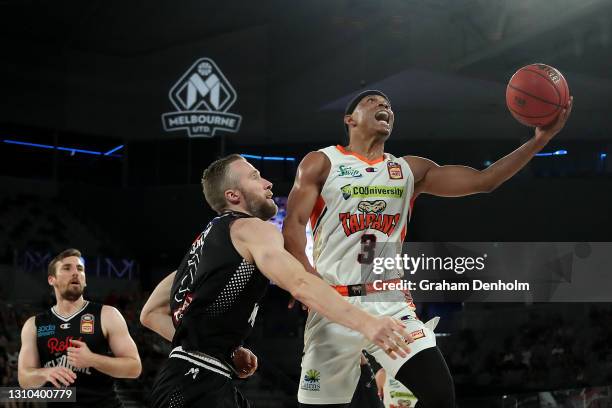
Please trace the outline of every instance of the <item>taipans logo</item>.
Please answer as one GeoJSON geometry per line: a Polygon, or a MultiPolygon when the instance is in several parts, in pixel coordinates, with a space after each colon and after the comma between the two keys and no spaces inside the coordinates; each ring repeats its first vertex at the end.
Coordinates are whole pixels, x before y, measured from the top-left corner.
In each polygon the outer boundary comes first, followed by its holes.
{"type": "Polygon", "coordinates": [[[49,336],[55,334],[56,325],[46,325],[44,326],[39,326],[37,329],[37,337],[44,337],[49,336]]]}
{"type": "Polygon", "coordinates": [[[359,172],[361,171],[351,168],[353,167],[348,166],[340,165],[338,169],[338,176],[344,178],[361,178],[363,175],[359,172]]]}
{"type": "Polygon", "coordinates": [[[358,206],[358,210],[363,213],[373,213],[377,214],[382,212],[386,209],[387,203],[383,200],[378,200],[374,201],[363,201],[359,202],[358,206]]]}
{"type": "Polygon", "coordinates": [[[301,389],[309,391],[320,391],[320,372],[313,369],[309,369],[306,373],[302,381],[301,389]]]}
{"type": "Polygon", "coordinates": [[[390,237],[393,232],[400,221],[401,213],[391,214],[362,213],[356,214],[352,214],[349,212],[339,214],[339,220],[347,237],[355,233],[369,229],[373,229],[384,233],[390,237]]]}
{"type": "Polygon", "coordinates": [[[382,185],[367,185],[365,186],[349,184],[341,187],[341,192],[344,199],[347,200],[352,197],[359,198],[378,198],[382,197],[387,198],[402,198],[404,191],[404,187],[394,187],[382,185]]]}
{"type": "Polygon", "coordinates": [[[165,131],[187,130],[189,137],[213,137],[220,130],[235,133],[239,130],[242,118],[240,115],[227,112],[237,99],[236,92],[214,61],[208,58],[201,58],[194,63],[170,90],[168,97],[178,112],[170,112],[162,114],[163,127],[165,131]]]}

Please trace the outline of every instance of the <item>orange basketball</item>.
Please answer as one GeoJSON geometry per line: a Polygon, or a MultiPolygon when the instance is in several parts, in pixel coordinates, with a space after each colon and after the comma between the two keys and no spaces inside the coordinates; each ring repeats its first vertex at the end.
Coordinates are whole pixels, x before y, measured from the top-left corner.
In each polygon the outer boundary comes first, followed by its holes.
{"type": "Polygon", "coordinates": [[[508,84],[506,91],[506,103],[513,116],[521,123],[528,126],[545,126],[555,121],[560,112],[568,106],[570,95],[566,80],[558,70],[545,64],[532,64],[521,68],[513,75],[508,84]]]}

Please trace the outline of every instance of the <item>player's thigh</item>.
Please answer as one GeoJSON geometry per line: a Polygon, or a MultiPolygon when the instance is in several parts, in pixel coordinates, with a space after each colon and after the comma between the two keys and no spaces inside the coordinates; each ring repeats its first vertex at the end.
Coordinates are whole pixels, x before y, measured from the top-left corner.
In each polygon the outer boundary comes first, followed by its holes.
{"type": "Polygon", "coordinates": [[[318,405],[325,404],[344,404],[350,402],[359,378],[360,372],[359,364],[361,352],[366,342],[361,334],[338,324],[330,322],[324,318],[316,317],[316,319],[310,319],[305,335],[305,344],[300,381],[298,392],[298,399],[301,403],[318,405]]]}
{"type": "Polygon", "coordinates": [[[163,366],[154,383],[151,395],[151,406],[158,408],[166,407],[186,408],[204,406],[212,406],[222,408],[247,408],[249,405],[232,384],[231,379],[184,360],[171,357],[163,366]]]}
{"type": "Polygon", "coordinates": [[[394,360],[389,357],[380,347],[370,344],[366,349],[369,353],[373,355],[378,362],[386,371],[391,377],[395,377],[395,375],[404,364],[407,361],[421,351],[436,346],[436,341],[435,334],[432,330],[425,326],[423,322],[415,318],[410,318],[402,320],[406,327],[406,331],[411,334],[414,341],[409,344],[410,351],[405,358],[398,357],[394,360]]]}

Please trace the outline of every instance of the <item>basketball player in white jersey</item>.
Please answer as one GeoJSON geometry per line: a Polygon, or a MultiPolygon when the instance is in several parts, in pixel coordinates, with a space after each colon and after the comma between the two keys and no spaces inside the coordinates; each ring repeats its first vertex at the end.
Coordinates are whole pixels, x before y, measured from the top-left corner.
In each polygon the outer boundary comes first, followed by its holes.
{"type": "Polygon", "coordinates": [[[347,107],[343,121],[350,138],[347,146],[331,146],[308,154],[299,165],[294,185],[288,199],[287,215],[283,227],[286,248],[312,273],[318,274],[354,304],[372,313],[392,316],[404,321],[414,340],[408,357],[393,360],[385,355],[385,351],[371,344],[358,333],[345,329],[311,310],[306,324],[304,352],[298,399],[302,407],[319,406],[344,407],[350,400],[358,380],[360,352],[365,349],[376,358],[390,376],[398,380],[411,390],[419,400],[417,408],[454,408],[454,389],[452,379],[445,362],[437,347],[433,331],[416,318],[409,296],[402,302],[371,302],[362,274],[362,266],[368,262],[368,254],[361,251],[375,244],[401,243],[405,239],[411,204],[420,193],[446,197],[455,197],[492,191],[515,174],[562,129],[571,111],[571,101],[556,122],[546,128],[536,128],[534,137],[516,150],[482,171],[463,166],[440,166],[430,160],[414,156],[396,157],[384,151],[384,145],[393,130],[394,115],[388,98],[381,91],[369,90],[358,94],[347,107]],[[310,265],[305,253],[305,226],[310,221],[314,237],[314,266],[310,265]]]}

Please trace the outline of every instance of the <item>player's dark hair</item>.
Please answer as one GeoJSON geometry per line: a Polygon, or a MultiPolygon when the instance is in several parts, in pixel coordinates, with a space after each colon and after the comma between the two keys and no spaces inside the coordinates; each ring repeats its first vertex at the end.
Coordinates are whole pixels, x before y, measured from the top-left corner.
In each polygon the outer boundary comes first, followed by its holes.
{"type": "Polygon", "coordinates": [[[227,204],[225,197],[225,191],[229,188],[233,187],[233,181],[228,171],[229,165],[236,160],[244,159],[238,154],[231,154],[213,162],[204,170],[201,182],[205,199],[211,208],[219,214],[226,208],[227,204]]]}
{"type": "Polygon", "coordinates": [[[48,276],[56,276],[56,264],[68,257],[73,256],[83,258],[81,253],[78,249],[70,248],[63,251],[51,260],[48,266],[48,276]]]}

